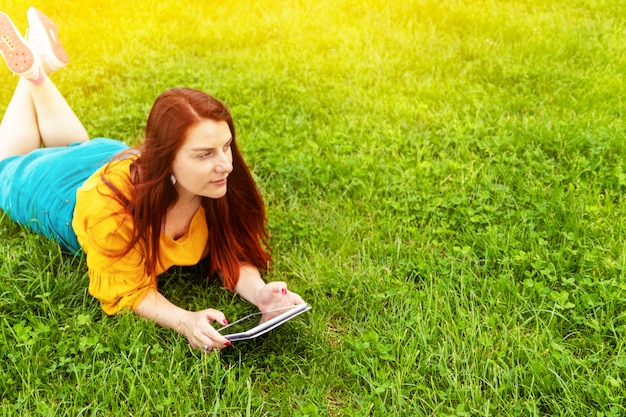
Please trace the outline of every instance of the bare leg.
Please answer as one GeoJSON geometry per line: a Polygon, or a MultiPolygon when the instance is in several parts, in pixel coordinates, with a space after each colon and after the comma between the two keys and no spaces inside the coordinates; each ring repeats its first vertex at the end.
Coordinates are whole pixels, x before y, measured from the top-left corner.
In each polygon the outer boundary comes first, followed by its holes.
{"type": "Polygon", "coordinates": [[[37,117],[35,108],[30,91],[30,82],[24,79],[20,78],[17,86],[0,124],[0,159],[14,155],[25,154],[41,146],[41,140],[37,121],[37,117]]]}
{"type": "Polygon", "coordinates": [[[44,145],[46,147],[55,147],[66,146],[74,142],[83,142],[89,139],[88,135],[84,127],[74,112],[53,83],[46,77],[42,83],[37,86],[25,79],[20,79],[0,125],[0,159],[14,155],[25,154],[44,145]]]}
{"type": "Polygon", "coordinates": [[[9,17],[0,11],[0,53],[13,73],[21,76],[9,105],[0,124],[0,159],[13,155],[26,154],[40,147],[57,147],[66,146],[74,142],[83,142],[89,139],[86,130],[60,92],[43,71],[43,65],[50,71],[63,67],[67,62],[67,56],[58,39],[58,30],[55,24],[39,10],[31,7],[27,13],[31,33],[30,46],[22,37],[9,17]]]}
{"type": "Polygon", "coordinates": [[[30,90],[38,122],[39,133],[44,146],[47,147],[57,147],[66,146],[75,142],[84,142],[90,139],[83,125],[65,99],[50,79],[46,77],[42,84],[37,86],[30,84],[30,90]]]}

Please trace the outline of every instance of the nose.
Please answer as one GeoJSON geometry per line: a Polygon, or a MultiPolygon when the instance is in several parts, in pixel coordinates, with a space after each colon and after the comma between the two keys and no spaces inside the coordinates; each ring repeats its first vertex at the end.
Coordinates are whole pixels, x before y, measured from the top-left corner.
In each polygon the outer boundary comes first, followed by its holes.
{"type": "Polygon", "coordinates": [[[219,160],[217,161],[216,168],[215,168],[217,172],[224,173],[228,173],[232,172],[233,168],[232,159],[232,155],[228,152],[223,152],[220,156],[219,160]]]}

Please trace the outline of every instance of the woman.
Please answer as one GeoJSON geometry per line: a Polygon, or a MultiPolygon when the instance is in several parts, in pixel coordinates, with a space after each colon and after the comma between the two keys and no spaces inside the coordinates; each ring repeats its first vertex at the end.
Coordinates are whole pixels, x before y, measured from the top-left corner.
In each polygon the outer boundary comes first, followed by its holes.
{"type": "Polygon", "coordinates": [[[228,323],[223,313],[217,310],[187,311],[173,304],[157,291],[157,276],[175,265],[193,265],[205,259],[210,274],[219,276],[227,288],[236,292],[264,312],[304,301],[281,282],[264,283],[259,271],[267,267],[270,257],[264,248],[268,236],[263,201],[236,144],[234,126],[230,113],[221,102],[202,92],[190,89],[171,89],[157,98],[148,118],[144,144],[131,150],[121,142],[103,138],[89,140],[86,130],[47,75],[69,63],[54,23],[36,8],[28,9],[29,37],[25,41],[6,14],[0,12],[0,51],[12,72],[21,77],[0,125],[0,208],[14,220],[57,241],[63,248],[75,253],[82,249],[86,255],[90,281],[89,290],[108,315],[128,310],[185,335],[192,347],[209,352],[231,344],[212,327],[211,322],[228,323]]]}

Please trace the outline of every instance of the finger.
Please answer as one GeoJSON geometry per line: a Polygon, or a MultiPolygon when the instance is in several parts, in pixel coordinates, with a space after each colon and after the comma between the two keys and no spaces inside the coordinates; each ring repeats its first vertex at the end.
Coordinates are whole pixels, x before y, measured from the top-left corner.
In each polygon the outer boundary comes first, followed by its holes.
{"type": "Polygon", "coordinates": [[[203,353],[208,354],[221,351],[221,350],[225,348],[227,346],[218,346],[207,344],[206,344],[201,347],[203,353]]]}
{"type": "Polygon", "coordinates": [[[213,309],[207,309],[206,311],[205,309],[205,314],[209,322],[211,322],[215,321],[222,325],[227,325],[228,321],[225,316],[221,311],[213,309]]]}
{"type": "Polygon", "coordinates": [[[205,343],[198,346],[196,347],[201,350],[205,353],[210,353],[220,351],[225,348],[231,345],[231,342],[227,340],[225,344],[220,344],[216,342],[211,340],[211,341],[205,343]]]}
{"type": "Polygon", "coordinates": [[[296,293],[292,292],[289,292],[289,293],[294,304],[304,304],[305,302],[301,297],[301,296],[296,293]]]}
{"type": "Polygon", "coordinates": [[[304,300],[296,293],[288,290],[287,287],[286,283],[282,282],[278,283],[281,284],[281,293],[284,295],[289,295],[289,297],[290,301],[294,304],[303,304],[304,300]]]}
{"type": "Polygon", "coordinates": [[[224,315],[215,309],[213,312],[207,311],[203,311],[206,321],[201,321],[195,329],[193,336],[190,340],[190,344],[194,348],[202,349],[204,352],[209,353],[215,350],[220,350],[230,345],[230,341],[223,337],[210,323],[215,318],[219,319],[224,315]]]}
{"type": "Polygon", "coordinates": [[[284,294],[287,288],[287,286],[285,282],[279,281],[273,281],[275,282],[270,282],[266,284],[264,290],[269,292],[268,296],[270,294],[274,295],[282,293],[284,294]]]}
{"type": "Polygon", "coordinates": [[[220,350],[231,345],[231,342],[216,330],[211,327],[205,331],[206,343],[204,344],[220,350]]]}

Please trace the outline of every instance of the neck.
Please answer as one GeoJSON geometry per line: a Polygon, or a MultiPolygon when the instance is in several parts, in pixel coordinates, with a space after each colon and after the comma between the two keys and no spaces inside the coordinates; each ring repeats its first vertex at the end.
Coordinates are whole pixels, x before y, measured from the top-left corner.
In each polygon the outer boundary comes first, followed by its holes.
{"type": "Polygon", "coordinates": [[[199,207],[202,200],[201,196],[181,190],[178,186],[175,186],[178,194],[178,197],[175,204],[176,206],[189,207],[195,207],[195,208],[199,207]]]}

